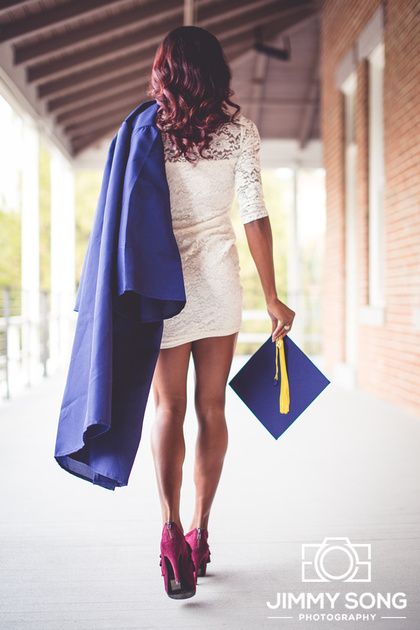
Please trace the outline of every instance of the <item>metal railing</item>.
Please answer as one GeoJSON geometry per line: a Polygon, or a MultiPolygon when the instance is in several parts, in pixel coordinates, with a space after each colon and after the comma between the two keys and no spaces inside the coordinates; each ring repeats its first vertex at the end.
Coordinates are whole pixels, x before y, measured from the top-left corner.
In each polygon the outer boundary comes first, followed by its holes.
{"type": "Polygon", "coordinates": [[[68,345],[63,344],[62,335],[63,327],[71,326],[75,319],[75,313],[70,312],[63,317],[63,311],[59,308],[60,296],[55,296],[55,308],[51,308],[53,296],[50,291],[41,291],[35,294],[15,287],[3,286],[0,290],[0,398],[9,399],[12,395],[29,387],[55,371],[63,363],[62,351],[67,351],[68,345]],[[32,299],[32,314],[27,305],[32,299]],[[50,343],[54,338],[54,348],[50,343]],[[37,307],[33,310],[34,300],[37,307]]]}
{"type": "MultiPolygon", "coordinates": [[[[7,399],[51,374],[67,364],[73,339],[77,315],[73,310],[74,300],[73,296],[54,295],[47,291],[41,291],[35,297],[35,317],[23,314],[28,310],[29,295],[19,288],[11,287],[0,287],[0,398],[7,399]]],[[[291,336],[308,355],[317,356],[322,354],[321,331],[321,300],[319,286],[313,286],[306,290],[304,294],[289,295],[286,301],[297,313],[291,336]]],[[[243,323],[238,337],[237,354],[249,355],[256,351],[271,333],[271,324],[267,311],[260,309],[245,309],[243,313],[243,323]]]]}
{"type": "MultiPolygon", "coordinates": [[[[300,346],[305,353],[312,356],[318,356],[322,354],[322,309],[321,290],[319,285],[311,285],[302,292],[289,292],[288,296],[280,298],[297,313],[294,322],[291,336],[300,346]]],[[[258,309],[248,309],[243,311],[243,322],[238,338],[238,352],[244,354],[252,354],[267,338],[271,333],[271,321],[266,310],[258,309]]]]}

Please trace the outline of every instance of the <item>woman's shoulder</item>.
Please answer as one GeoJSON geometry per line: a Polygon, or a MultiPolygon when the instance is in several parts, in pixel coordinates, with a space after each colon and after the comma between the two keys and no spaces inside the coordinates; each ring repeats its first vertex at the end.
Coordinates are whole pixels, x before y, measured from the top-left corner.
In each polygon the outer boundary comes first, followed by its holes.
{"type": "Polygon", "coordinates": [[[249,138],[251,140],[259,140],[259,132],[256,123],[251,119],[246,116],[241,112],[235,116],[235,120],[227,123],[228,130],[234,130],[235,135],[240,138],[241,144],[249,138]]]}
{"type": "Polygon", "coordinates": [[[234,116],[234,120],[229,121],[229,123],[249,128],[255,126],[255,125],[254,121],[246,116],[241,112],[240,112],[234,116]]]}

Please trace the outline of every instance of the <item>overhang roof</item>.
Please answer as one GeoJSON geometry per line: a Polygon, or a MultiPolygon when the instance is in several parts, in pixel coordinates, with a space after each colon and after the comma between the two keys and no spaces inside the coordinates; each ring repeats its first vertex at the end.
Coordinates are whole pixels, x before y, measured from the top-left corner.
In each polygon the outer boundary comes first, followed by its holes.
{"type": "MultiPolygon", "coordinates": [[[[183,23],[184,3],[180,0],[8,0],[0,2],[0,62],[3,77],[14,83],[40,117],[48,122],[53,131],[74,156],[111,134],[130,110],[147,97],[145,92],[155,51],[159,43],[168,31],[183,23]]],[[[232,69],[233,77],[234,100],[240,104],[244,114],[255,120],[263,138],[297,139],[303,147],[310,139],[319,137],[319,41],[318,0],[199,0],[195,6],[195,24],[208,29],[220,39],[232,69]],[[281,59],[270,47],[281,50],[290,49],[290,60],[281,59]],[[256,40],[263,44],[263,52],[255,49],[256,40]]]]}

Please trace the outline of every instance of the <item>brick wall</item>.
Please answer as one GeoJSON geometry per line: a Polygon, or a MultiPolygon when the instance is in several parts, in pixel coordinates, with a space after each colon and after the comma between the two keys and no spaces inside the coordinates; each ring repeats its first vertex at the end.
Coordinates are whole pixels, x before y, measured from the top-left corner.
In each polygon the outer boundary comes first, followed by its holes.
{"type": "MultiPolygon", "coordinates": [[[[384,326],[358,325],[357,379],[360,387],[420,414],[420,188],[418,142],[420,127],[420,49],[420,39],[415,18],[417,0],[387,0],[383,3],[385,19],[384,43],[385,47],[384,105],[386,194],[385,199],[385,322],[384,326]]],[[[379,0],[324,0],[321,19],[322,127],[326,173],[327,201],[326,261],[324,278],[323,327],[326,364],[329,370],[345,359],[345,239],[343,98],[334,84],[337,66],[381,3],[379,0]]],[[[357,219],[358,297],[360,306],[367,304],[368,286],[368,85],[367,61],[360,61],[357,68],[356,120],[357,164],[357,219]]]]}

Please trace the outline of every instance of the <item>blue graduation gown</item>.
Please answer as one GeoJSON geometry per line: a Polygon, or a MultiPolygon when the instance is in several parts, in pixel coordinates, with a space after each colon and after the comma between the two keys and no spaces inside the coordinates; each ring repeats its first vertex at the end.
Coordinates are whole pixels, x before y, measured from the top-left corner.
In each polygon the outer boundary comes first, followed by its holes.
{"type": "Polygon", "coordinates": [[[178,314],[187,303],[180,256],[172,228],[169,191],[166,179],[162,138],[154,122],[158,104],[153,99],[142,103],[125,119],[110,145],[92,231],[90,236],[74,310],[78,312],[75,334],[59,418],[54,456],[59,465],[72,474],[108,489],[127,485],[141,437],[144,413],[160,348],[164,319],[178,314]]]}

